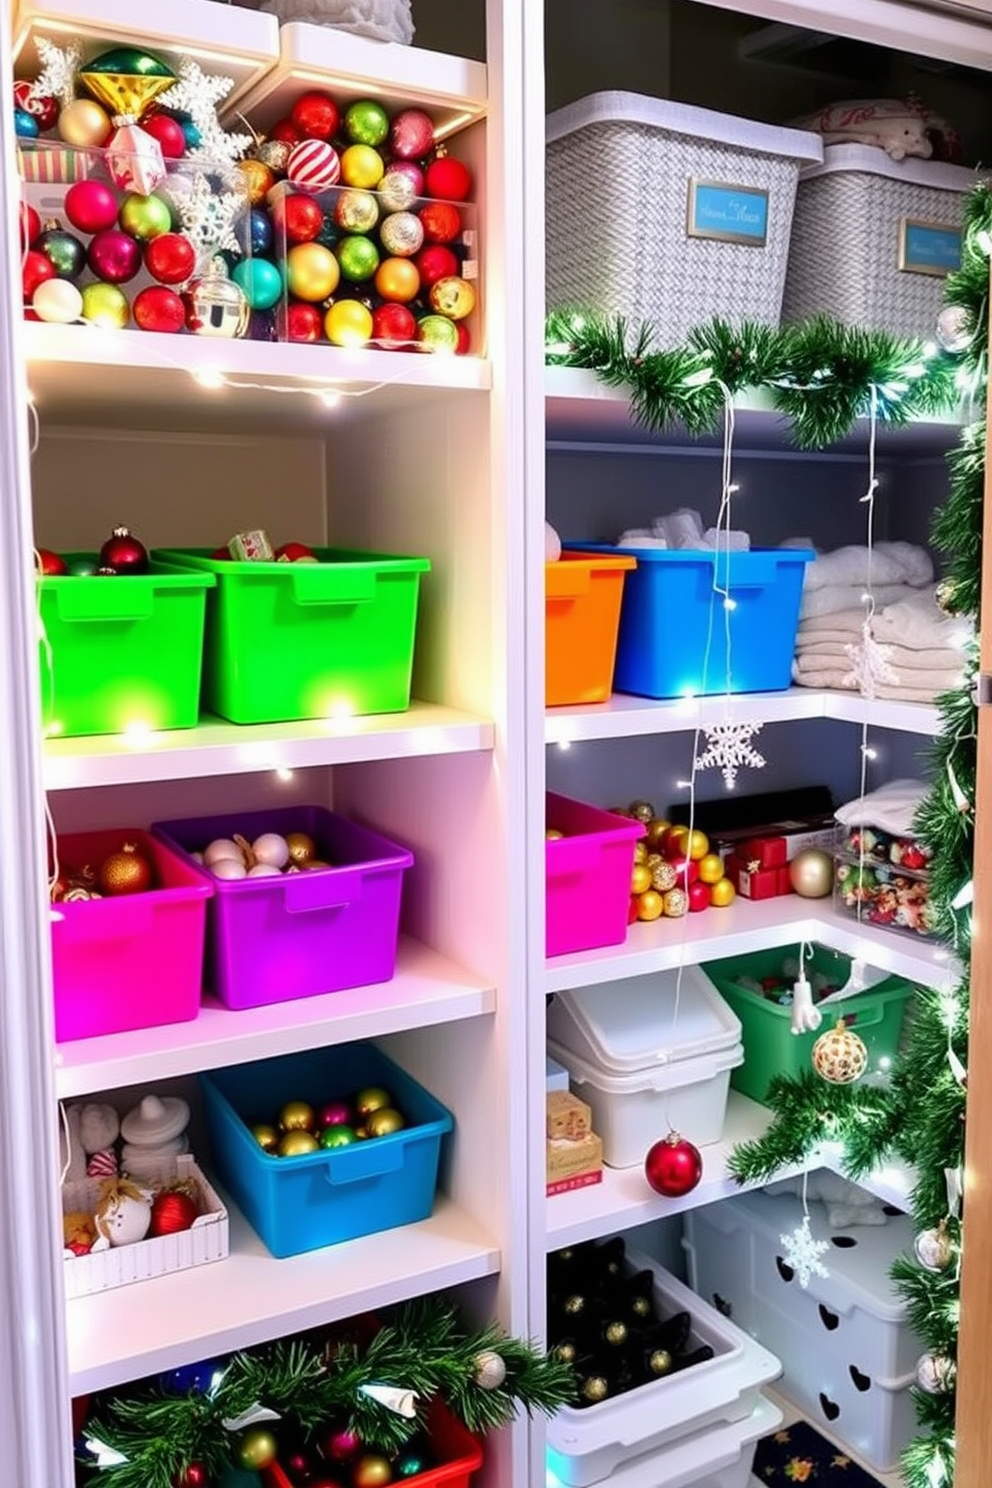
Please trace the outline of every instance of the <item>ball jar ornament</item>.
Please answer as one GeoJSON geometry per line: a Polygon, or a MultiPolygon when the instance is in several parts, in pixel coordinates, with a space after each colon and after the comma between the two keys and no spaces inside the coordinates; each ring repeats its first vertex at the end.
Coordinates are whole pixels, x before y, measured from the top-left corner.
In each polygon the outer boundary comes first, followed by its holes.
{"type": "Polygon", "coordinates": [[[681,1197],[691,1192],[699,1184],[703,1170],[702,1157],[697,1147],[673,1132],[663,1139],[654,1143],[649,1150],[645,1159],[645,1176],[651,1188],[656,1192],[667,1197],[681,1197]]]}

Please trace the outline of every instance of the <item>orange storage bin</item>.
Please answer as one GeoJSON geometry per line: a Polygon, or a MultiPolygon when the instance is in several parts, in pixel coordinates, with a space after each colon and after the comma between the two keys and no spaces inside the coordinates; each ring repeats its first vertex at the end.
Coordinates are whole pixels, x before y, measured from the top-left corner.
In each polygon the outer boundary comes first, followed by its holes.
{"type": "Polygon", "coordinates": [[[564,550],[559,561],[546,563],[546,705],[551,706],[586,704],[606,701],[611,695],[625,572],[636,568],[636,559],[623,554],[594,556],[564,550]]]}

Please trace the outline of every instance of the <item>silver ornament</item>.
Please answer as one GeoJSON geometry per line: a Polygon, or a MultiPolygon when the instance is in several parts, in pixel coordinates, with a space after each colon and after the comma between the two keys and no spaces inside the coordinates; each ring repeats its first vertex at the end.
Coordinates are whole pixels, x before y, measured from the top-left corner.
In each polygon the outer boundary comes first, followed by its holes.
{"type": "Polygon", "coordinates": [[[253,156],[264,164],[275,173],[281,175],[286,172],[291,145],[282,141],[263,141],[253,152],[253,156]]]}
{"type": "Polygon", "coordinates": [[[917,1261],[924,1269],[935,1273],[944,1271],[952,1262],[954,1251],[953,1243],[944,1225],[942,1224],[937,1227],[920,1233],[915,1239],[914,1250],[917,1261]]]}
{"type": "Polygon", "coordinates": [[[402,257],[411,257],[419,251],[423,243],[424,231],[419,218],[411,212],[396,212],[386,217],[381,224],[380,233],[383,246],[390,255],[402,257]]]}
{"type": "Polygon", "coordinates": [[[211,261],[203,275],[188,286],[183,297],[186,310],[186,321],[188,329],[201,336],[233,339],[244,335],[249,324],[250,310],[247,299],[238,285],[228,277],[225,262],[218,257],[211,261]]]}
{"type": "Polygon", "coordinates": [[[942,309],[937,318],[935,332],[937,341],[944,350],[952,354],[964,351],[970,344],[974,336],[974,326],[970,312],[962,306],[948,305],[942,309]]]}
{"type": "Polygon", "coordinates": [[[956,1380],[956,1364],[948,1355],[937,1353],[925,1353],[918,1359],[916,1367],[916,1380],[921,1390],[930,1395],[940,1395],[949,1393],[954,1389],[956,1380]]]}
{"type": "Polygon", "coordinates": [[[387,169],[378,187],[379,197],[384,210],[391,212],[402,211],[410,207],[417,197],[417,186],[409,173],[400,168],[394,169],[387,169]]]}
{"type": "Polygon", "coordinates": [[[481,1389],[492,1390],[499,1388],[505,1381],[507,1372],[505,1362],[499,1354],[492,1350],[483,1350],[475,1358],[475,1382],[481,1389]]]}

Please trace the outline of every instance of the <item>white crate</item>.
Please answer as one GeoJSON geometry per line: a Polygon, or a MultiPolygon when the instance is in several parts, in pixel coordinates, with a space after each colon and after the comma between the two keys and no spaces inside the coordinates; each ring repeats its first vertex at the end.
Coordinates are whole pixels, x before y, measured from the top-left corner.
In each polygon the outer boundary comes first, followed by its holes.
{"type": "MultiPolygon", "coordinates": [[[[133,1245],[109,1247],[99,1238],[93,1250],[81,1257],[65,1250],[63,1271],[65,1294],[69,1300],[224,1259],[229,1253],[229,1221],[227,1209],[190,1155],[182,1155],[172,1160],[171,1169],[161,1181],[192,1181],[200,1213],[189,1230],[144,1240],[133,1245]]],[[[62,1185],[62,1208],[64,1214],[80,1211],[92,1213],[99,1198],[101,1179],[87,1178],[62,1185]]]]}
{"type": "Polygon", "coordinates": [[[812,1233],[830,1245],[822,1260],[829,1277],[812,1276],[805,1290],[785,1262],[780,1236],[794,1232],[803,1217],[799,1198],[755,1193],[687,1214],[684,1240],[691,1283],[700,1295],[782,1358],[784,1391],[818,1422],[878,1471],[890,1471],[916,1427],[910,1389],[923,1345],[908,1324],[905,1306],[895,1293],[889,1274],[894,1258],[912,1249],[914,1230],[908,1216],[892,1216],[885,1226],[831,1230],[822,1203],[809,1203],[812,1233]]]}
{"type": "Polygon", "coordinates": [[[551,114],[547,121],[547,303],[550,309],[570,307],[651,323],[659,346],[682,344],[691,328],[711,319],[715,306],[729,320],[754,319],[778,325],[800,163],[819,162],[823,153],[820,135],[735,118],[705,109],[623,92],[596,93],[551,114]]]}
{"type": "MultiPolygon", "coordinates": [[[[627,1261],[632,1269],[654,1272],[654,1301],[662,1317],[687,1310],[693,1316],[689,1347],[709,1344],[715,1352],[711,1360],[587,1408],[562,1407],[548,1424],[548,1468],[566,1488],[585,1488],[606,1478],[621,1483],[620,1471],[648,1456],[709,1431],[722,1431],[728,1424],[749,1422],[758,1406],[761,1387],[778,1377],[781,1367],[778,1359],[717,1312],[645,1254],[627,1248],[627,1261]]],[[[635,1477],[629,1488],[641,1488],[641,1478],[635,1477]]],[[[698,1475],[709,1470],[703,1461],[698,1475]]]]}
{"type": "Polygon", "coordinates": [[[799,182],[782,313],[787,322],[823,313],[844,322],[897,335],[931,339],[942,304],[943,276],[954,264],[953,243],[961,225],[965,196],[977,180],[974,172],[960,167],[916,159],[894,162],[883,149],[855,144],[827,146],[822,165],[804,169],[799,182]]]}

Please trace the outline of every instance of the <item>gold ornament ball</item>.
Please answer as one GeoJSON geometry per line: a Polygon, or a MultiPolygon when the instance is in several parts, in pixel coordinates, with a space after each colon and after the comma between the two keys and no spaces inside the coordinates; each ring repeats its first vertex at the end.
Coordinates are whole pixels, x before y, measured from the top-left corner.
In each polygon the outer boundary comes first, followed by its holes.
{"type": "Polygon", "coordinates": [[[728,878],[722,878],[715,883],[711,885],[711,897],[710,901],[711,907],[723,908],[729,906],[734,900],[736,896],[736,890],[732,881],[728,878]]]}
{"type": "Polygon", "coordinates": [[[153,885],[152,869],[150,864],[133,843],[125,843],[119,851],[108,855],[101,865],[98,878],[99,886],[103,894],[110,896],[124,896],[148,891],[153,885]]]}
{"type": "Polygon", "coordinates": [[[652,1305],[649,1298],[642,1295],[637,1295],[630,1304],[632,1313],[639,1318],[646,1318],[650,1316],[652,1305]]]}
{"type": "Polygon", "coordinates": [[[354,1105],[357,1112],[364,1121],[373,1113],[391,1107],[392,1103],[392,1098],[386,1090],[380,1087],[365,1087],[356,1094],[354,1105]]]}
{"type": "Polygon", "coordinates": [[[683,889],[677,887],[671,889],[664,894],[663,899],[665,916],[675,918],[684,916],[688,910],[688,898],[683,889]]]}
{"type": "Polygon", "coordinates": [[[652,889],[663,895],[676,887],[678,882],[678,872],[674,865],[665,859],[661,859],[650,868],[652,889]]]}
{"type": "Polygon", "coordinates": [[[693,830],[687,833],[686,848],[686,854],[693,860],[698,862],[708,855],[710,847],[709,840],[704,832],[697,830],[693,830]]]}
{"type": "Polygon", "coordinates": [[[840,1018],[835,1026],[819,1037],[813,1046],[812,1061],[816,1072],[829,1083],[848,1084],[858,1079],[865,1071],[868,1061],[867,1050],[863,1040],[840,1018]]]}
{"type": "Polygon", "coordinates": [[[821,849],[809,848],[799,852],[789,865],[790,882],[796,894],[806,898],[823,898],[830,894],[833,886],[833,878],[834,866],[832,857],[821,849]]]}
{"type": "Polygon", "coordinates": [[[649,889],[638,897],[637,916],[638,920],[644,922],[652,922],[661,917],[664,912],[664,897],[654,889],[649,889]]]}
{"type": "Polygon", "coordinates": [[[294,1157],[302,1155],[307,1155],[320,1149],[317,1138],[311,1133],[297,1128],[283,1134],[278,1145],[277,1152],[280,1157],[294,1157]]]}
{"type": "Polygon", "coordinates": [[[563,1341],[555,1346],[551,1351],[554,1358],[561,1362],[568,1363],[574,1363],[577,1356],[577,1352],[576,1345],[570,1341],[563,1341]]]}
{"type": "Polygon", "coordinates": [[[647,842],[650,850],[658,850],[661,846],[666,832],[670,829],[671,824],[666,818],[653,818],[647,825],[647,842]]]}
{"type": "Polygon", "coordinates": [[[475,289],[469,281],[457,276],[450,276],[437,281],[430,289],[430,304],[434,310],[452,320],[457,321],[467,318],[475,308],[476,302],[475,289]]]}
{"type": "Polygon", "coordinates": [[[581,1394],[586,1401],[593,1404],[602,1402],[606,1399],[609,1392],[608,1381],[602,1376],[592,1375],[583,1382],[581,1389],[581,1394]]]}
{"type": "Polygon", "coordinates": [[[112,132],[111,118],[101,105],[91,99],[77,99],[70,103],[61,111],[58,121],[58,131],[63,141],[76,147],[95,148],[104,145],[112,132]]]}
{"type": "Polygon", "coordinates": [[[373,318],[371,312],[360,302],[353,300],[339,300],[329,308],[325,317],[324,326],[326,336],[332,344],[343,347],[360,347],[366,345],[371,338],[373,329],[373,318]]]}
{"type": "Polygon", "coordinates": [[[254,156],[275,173],[280,174],[285,173],[291,148],[289,144],[282,141],[263,141],[253,152],[254,156]]]}
{"type": "Polygon", "coordinates": [[[400,1112],[392,1108],[387,1107],[376,1110],[369,1114],[364,1123],[366,1131],[370,1137],[376,1138],[394,1134],[405,1128],[405,1120],[400,1112]]]}
{"type": "Polygon", "coordinates": [[[367,234],[375,227],[379,219],[379,208],[375,195],[368,190],[352,189],[343,192],[338,199],[334,211],[334,219],[337,225],[347,233],[360,234],[367,234]]]}
{"type": "Polygon", "coordinates": [[[652,873],[645,863],[641,864],[635,863],[631,878],[631,892],[634,896],[643,894],[652,887],[652,873]]]}
{"type": "Polygon", "coordinates": [[[340,279],[340,269],[337,259],[329,249],[316,242],[309,242],[293,246],[288,252],[286,262],[288,290],[297,298],[312,303],[318,303],[327,299],[337,287],[340,279]]]}
{"type": "Polygon", "coordinates": [[[657,1349],[652,1351],[648,1359],[648,1367],[653,1375],[660,1377],[670,1372],[673,1362],[671,1354],[666,1349],[657,1349]]]}
{"type": "Polygon", "coordinates": [[[295,1100],[285,1103],[279,1114],[279,1125],[284,1132],[299,1130],[313,1132],[316,1126],[316,1114],[312,1106],[303,1101],[295,1100]]]}
{"type": "Polygon", "coordinates": [[[955,586],[952,580],[944,579],[936,586],[935,598],[939,607],[944,613],[951,614],[955,613],[955,586]]]}
{"type": "Polygon", "coordinates": [[[501,1387],[506,1379],[507,1372],[506,1365],[502,1357],[494,1350],[483,1350],[475,1358],[475,1367],[474,1380],[479,1387],[486,1390],[492,1390],[501,1387]]]}
{"type": "Polygon", "coordinates": [[[604,1334],[605,1341],[612,1346],[620,1346],[627,1342],[628,1334],[628,1329],[625,1323],[620,1320],[614,1320],[607,1325],[604,1334]]]}
{"type": "Polygon", "coordinates": [[[634,865],[647,863],[649,853],[648,842],[642,839],[635,843],[634,852],[634,865]]]}
{"type": "Polygon", "coordinates": [[[287,834],[285,838],[289,852],[290,861],[298,866],[302,866],[312,860],[316,854],[316,845],[312,837],[302,832],[292,832],[287,834]]]}
{"type": "Polygon", "coordinates": [[[641,822],[646,826],[656,819],[655,807],[649,802],[642,800],[633,800],[627,808],[627,815],[632,818],[641,822]]]}
{"type": "Polygon", "coordinates": [[[586,1304],[586,1298],[580,1294],[571,1294],[563,1301],[563,1310],[567,1316],[579,1316],[584,1312],[586,1304]]]}
{"type": "Polygon", "coordinates": [[[700,881],[713,886],[724,877],[723,861],[718,853],[706,853],[698,861],[698,873],[700,881]]]}
{"type": "Polygon", "coordinates": [[[371,190],[377,186],[383,177],[385,166],[382,157],[374,147],[355,143],[344,150],[340,159],[341,180],[347,186],[371,190]]]}
{"type": "Polygon", "coordinates": [[[270,1153],[275,1151],[278,1147],[280,1139],[279,1134],[275,1128],[268,1124],[260,1123],[252,1126],[251,1131],[253,1136],[263,1150],[270,1153]]]}
{"type": "Polygon", "coordinates": [[[244,179],[244,185],[251,205],[259,205],[275,183],[275,176],[273,170],[261,160],[253,158],[237,161],[237,167],[244,179]]]}
{"type": "Polygon", "coordinates": [[[392,257],[383,260],[375,274],[374,283],[376,290],[384,299],[401,303],[407,303],[415,298],[420,288],[420,275],[416,266],[410,259],[399,257],[392,257]]]}
{"type": "Polygon", "coordinates": [[[392,1481],[392,1468],[387,1458],[377,1454],[367,1453],[357,1459],[352,1468],[352,1483],[355,1488],[381,1488],[392,1481]]]}
{"type": "Polygon", "coordinates": [[[261,1427],[253,1427],[243,1433],[236,1445],[235,1456],[238,1465],[247,1471],[260,1472],[269,1467],[275,1462],[278,1454],[278,1445],[274,1436],[270,1431],[261,1427]]]}

